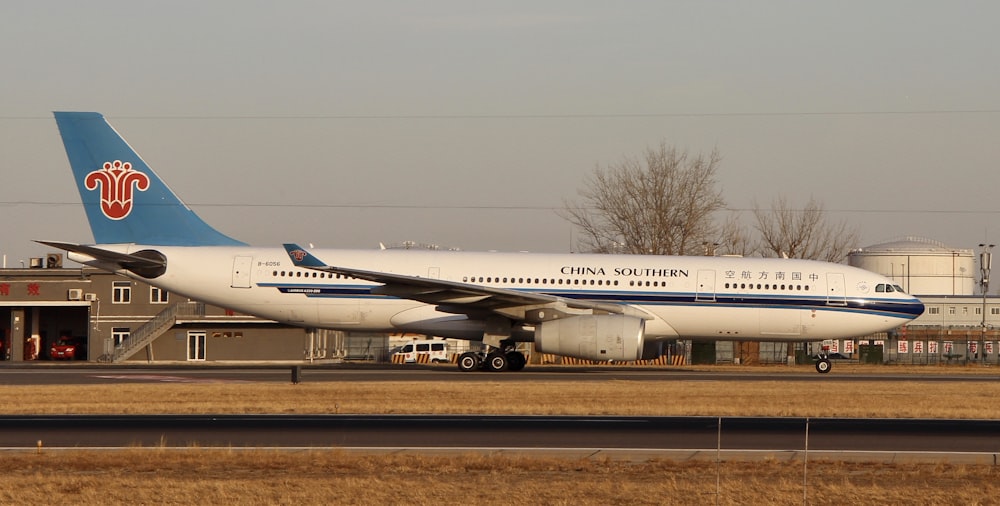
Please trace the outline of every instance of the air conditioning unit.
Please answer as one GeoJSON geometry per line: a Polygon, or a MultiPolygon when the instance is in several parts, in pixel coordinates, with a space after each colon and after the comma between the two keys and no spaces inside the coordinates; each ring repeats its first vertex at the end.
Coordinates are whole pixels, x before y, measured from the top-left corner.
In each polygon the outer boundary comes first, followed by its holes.
{"type": "Polygon", "coordinates": [[[51,269],[62,268],[62,254],[55,253],[51,253],[46,255],[46,268],[51,269]]]}
{"type": "Polygon", "coordinates": [[[29,267],[32,268],[42,268],[44,265],[44,259],[39,257],[34,257],[36,258],[30,258],[29,263],[29,267]]]}
{"type": "Polygon", "coordinates": [[[69,288],[67,298],[71,301],[78,301],[82,299],[83,295],[82,289],[75,288],[70,290],[69,288]]]}
{"type": "Polygon", "coordinates": [[[93,301],[97,300],[97,297],[95,293],[86,293],[84,296],[84,300],[89,301],[93,301]]]}

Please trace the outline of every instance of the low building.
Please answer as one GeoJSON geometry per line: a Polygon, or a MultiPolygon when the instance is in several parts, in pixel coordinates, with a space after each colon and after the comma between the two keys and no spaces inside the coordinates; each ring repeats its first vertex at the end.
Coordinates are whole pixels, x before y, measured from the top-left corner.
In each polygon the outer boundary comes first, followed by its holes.
{"type": "MultiPolygon", "coordinates": [[[[33,261],[30,268],[0,270],[0,358],[12,361],[70,359],[51,354],[53,345],[72,346],[71,359],[94,362],[151,361],[193,361],[300,360],[342,358],[348,346],[346,336],[340,332],[306,329],[281,324],[190,300],[146,284],[92,268],[62,268],[61,256],[53,254],[43,261],[33,261]]],[[[368,339],[368,346],[377,350],[388,347],[387,339],[368,339]]]]}

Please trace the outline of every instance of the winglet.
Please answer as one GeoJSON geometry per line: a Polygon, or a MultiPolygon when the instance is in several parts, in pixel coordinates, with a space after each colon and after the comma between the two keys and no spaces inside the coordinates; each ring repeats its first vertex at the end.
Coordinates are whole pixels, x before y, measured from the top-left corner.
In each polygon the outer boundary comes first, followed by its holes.
{"type": "Polygon", "coordinates": [[[328,265],[321,261],[303,248],[293,243],[287,243],[283,245],[294,265],[298,267],[317,268],[323,268],[328,265]]]}

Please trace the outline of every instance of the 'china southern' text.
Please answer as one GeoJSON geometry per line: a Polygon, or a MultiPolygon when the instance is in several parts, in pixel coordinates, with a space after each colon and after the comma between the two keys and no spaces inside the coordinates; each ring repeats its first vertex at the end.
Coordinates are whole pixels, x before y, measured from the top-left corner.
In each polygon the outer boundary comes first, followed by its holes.
{"type": "MultiPolygon", "coordinates": [[[[620,277],[689,277],[689,270],[681,269],[632,268],[618,267],[613,269],[613,276],[620,277]]],[[[561,273],[565,275],[581,275],[606,276],[607,274],[603,267],[585,267],[565,266],[560,269],[561,273]]]]}

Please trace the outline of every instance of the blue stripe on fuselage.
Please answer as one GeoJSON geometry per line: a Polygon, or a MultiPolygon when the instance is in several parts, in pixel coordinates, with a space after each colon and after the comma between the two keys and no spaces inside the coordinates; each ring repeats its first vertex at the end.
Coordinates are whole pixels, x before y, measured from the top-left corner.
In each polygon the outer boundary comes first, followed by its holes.
{"type": "MultiPolygon", "coordinates": [[[[826,297],[757,295],[749,294],[716,294],[715,300],[703,300],[690,293],[619,291],[566,291],[522,290],[526,292],[546,294],[569,299],[588,300],[634,305],[681,306],[699,306],[703,307],[722,306],[748,308],[772,308],[856,312],[897,317],[915,317],[922,314],[924,307],[918,301],[881,298],[847,298],[846,304],[838,305],[828,304],[826,297]]],[[[370,293],[372,285],[331,285],[309,284],[259,283],[260,287],[273,287],[284,293],[297,293],[316,298],[398,298],[370,293]]]]}

